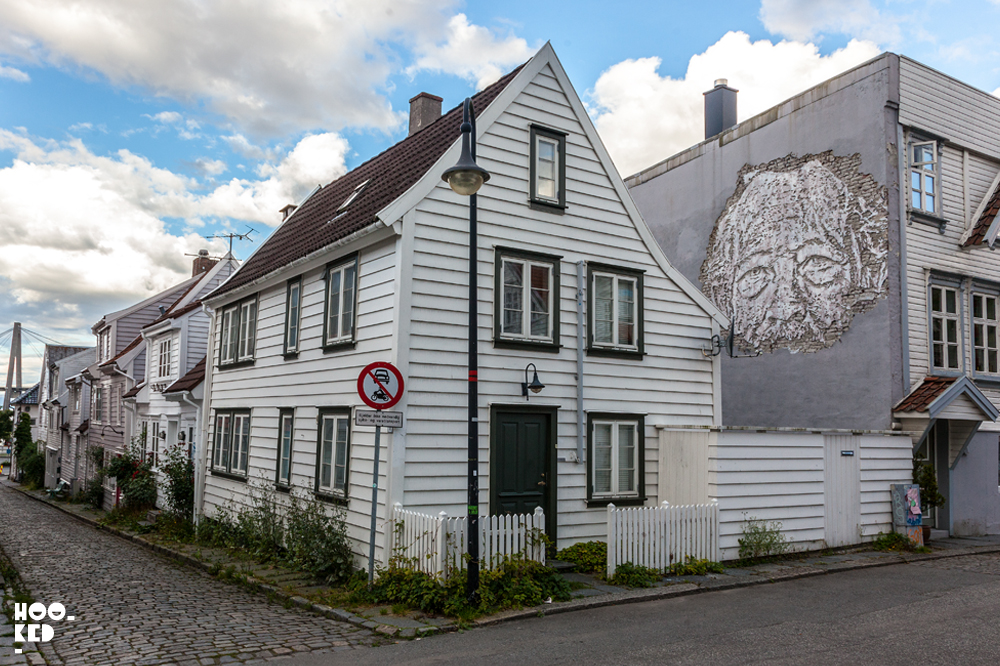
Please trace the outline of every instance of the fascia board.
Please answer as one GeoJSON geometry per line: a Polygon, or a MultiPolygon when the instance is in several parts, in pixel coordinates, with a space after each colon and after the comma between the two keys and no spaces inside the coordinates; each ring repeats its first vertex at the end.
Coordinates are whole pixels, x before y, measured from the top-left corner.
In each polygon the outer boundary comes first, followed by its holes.
{"type": "Polygon", "coordinates": [[[1000,412],[968,377],[962,377],[946,390],[927,407],[929,416],[936,419],[938,414],[959,396],[963,394],[968,395],[990,421],[996,421],[1000,416],[1000,412]]]}

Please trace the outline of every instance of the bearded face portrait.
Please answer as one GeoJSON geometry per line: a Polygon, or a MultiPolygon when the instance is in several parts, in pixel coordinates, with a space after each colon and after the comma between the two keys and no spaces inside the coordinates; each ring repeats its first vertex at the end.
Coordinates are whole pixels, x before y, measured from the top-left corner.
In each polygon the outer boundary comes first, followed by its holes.
{"type": "Polygon", "coordinates": [[[850,179],[853,184],[868,179],[868,187],[856,192],[824,163],[843,159],[826,154],[770,163],[756,170],[745,167],[736,191],[716,223],[701,274],[704,293],[732,319],[738,347],[767,352],[786,347],[792,351],[817,351],[833,345],[847,329],[855,315],[870,309],[885,292],[887,242],[885,192],[870,176],[850,179]]]}

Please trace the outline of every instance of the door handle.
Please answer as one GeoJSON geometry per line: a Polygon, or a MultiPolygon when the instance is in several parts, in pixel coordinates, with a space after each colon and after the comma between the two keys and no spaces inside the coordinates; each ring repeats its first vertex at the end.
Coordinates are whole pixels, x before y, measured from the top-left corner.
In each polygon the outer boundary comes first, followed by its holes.
{"type": "Polygon", "coordinates": [[[536,484],[540,486],[545,486],[546,484],[546,482],[544,481],[540,481],[536,484]]]}

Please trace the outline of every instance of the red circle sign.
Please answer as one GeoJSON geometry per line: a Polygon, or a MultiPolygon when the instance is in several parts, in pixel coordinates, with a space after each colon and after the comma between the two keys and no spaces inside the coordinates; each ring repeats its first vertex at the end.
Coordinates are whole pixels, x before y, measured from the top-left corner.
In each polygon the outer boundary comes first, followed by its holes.
{"type": "Polygon", "coordinates": [[[365,367],[358,378],[358,393],[364,403],[370,407],[377,410],[389,409],[398,403],[402,395],[404,387],[404,382],[400,371],[391,364],[386,362],[374,362],[365,367]]]}

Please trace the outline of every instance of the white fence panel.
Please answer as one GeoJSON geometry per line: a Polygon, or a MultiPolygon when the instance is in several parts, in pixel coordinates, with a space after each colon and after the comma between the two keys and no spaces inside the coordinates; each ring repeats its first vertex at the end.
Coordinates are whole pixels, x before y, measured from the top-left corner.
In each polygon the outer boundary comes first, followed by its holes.
{"type": "Polygon", "coordinates": [[[626,562],[665,571],[674,562],[682,562],[688,557],[719,561],[719,513],[717,500],[707,504],[680,506],[670,506],[667,501],[655,507],[618,508],[610,503],[607,508],[608,540],[607,576],[613,576],[618,566],[626,562]]]}
{"type": "MultiPolygon", "coordinates": [[[[398,502],[391,509],[390,522],[386,530],[386,553],[390,556],[400,556],[412,562],[415,568],[431,575],[445,576],[450,568],[464,569],[466,565],[467,539],[467,516],[449,517],[445,512],[432,516],[404,509],[398,502]]],[[[545,563],[545,548],[540,537],[545,530],[545,515],[540,506],[531,514],[480,517],[480,567],[486,569],[492,568],[501,562],[504,557],[521,554],[530,559],[545,563]]]]}

